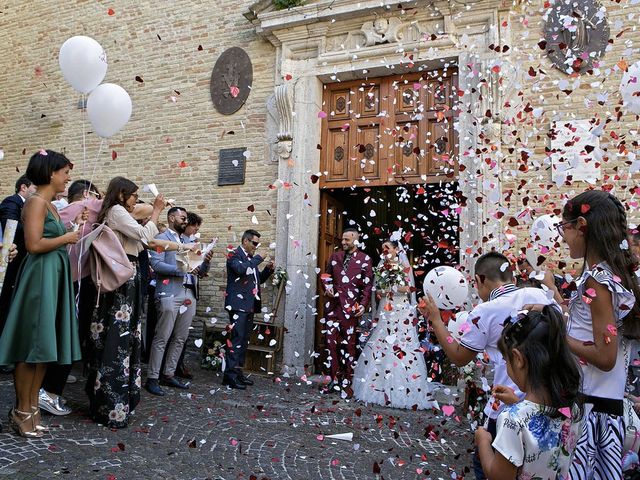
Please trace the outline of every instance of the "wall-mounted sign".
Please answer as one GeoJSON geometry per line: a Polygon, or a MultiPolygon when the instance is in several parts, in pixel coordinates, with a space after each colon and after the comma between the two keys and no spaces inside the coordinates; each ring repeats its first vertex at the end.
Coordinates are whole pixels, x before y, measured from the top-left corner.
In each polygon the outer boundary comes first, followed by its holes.
{"type": "Polygon", "coordinates": [[[219,153],[218,186],[233,185],[237,185],[244,184],[245,180],[245,170],[246,162],[245,151],[248,150],[244,147],[239,148],[221,149],[219,153]]]}
{"type": "Polygon", "coordinates": [[[551,129],[552,137],[550,143],[552,166],[552,180],[559,184],[564,183],[570,176],[572,181],[585,181],[593,183],[601,179],[601,160],[598,156],[599,148],[599,138],[591,133],[593,126],[588,120],[569,120],[569,121],[552,123],[551,129]]]}
{"type": "Polygon", "coordinates": [[[212,72],[210,84],[210,91],[213,104],[217,111],[222,114],[227,115],[233,114],[241,108],[248,98],[251,89],[253,77],[252,64],[250,58],[244,50],[238,47],[232,47],[221,54],[216,62],[212,72]]]}

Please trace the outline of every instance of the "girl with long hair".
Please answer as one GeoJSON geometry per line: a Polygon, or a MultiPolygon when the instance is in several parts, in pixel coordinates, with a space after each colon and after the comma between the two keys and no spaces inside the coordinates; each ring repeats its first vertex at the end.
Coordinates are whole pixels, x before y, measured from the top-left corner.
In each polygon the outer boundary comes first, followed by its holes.
{"type": "Polygon", "coordinates": [[[508,375],[525,395],[524,399],[505,408],[498,417],[495,441],[484,427],[476,430],[476,441],[484,472],[490,480],[515,479],[566,479],[571,463],[571,458],[580,433],[581,417],[580,383],[581,377],[579,367],[568,346],[562,314],[555,306],[544,306],[541,311],[528,311],[506,321],[498,347],[506,361],[508,375]]]}
{"type": "Polygon", "coordinates": [[[619,199],[607,192],[591,190],[579,195],[568,201],[563,209],[562,222],[558,228],[569,248],[571,259],[583,259],[583,271],[578,279],[569,305],[568,332],[569,346],[582,367],[586,418],[571,469],[571,480],[622,478],[622,464],[624,431],[623,416],[623,402],[629,357],[629,340],[637,338],[640,332],[640,311],[635,299],[640,299],[640,289],[634,274],[637,264],[630,248],[626,211],[619,199]]]}
{"type": "Polygon", "coordinates": [[[143,227],[132,216],[138,197],[138,185],[123,177],[115,177],[109,183],[97,221],[105,223],[116,235],[134,268],[134,275],[117,290],[100,294],[99,307],[94,310],[88,333],[88,364],[89,372],[86,389],[90,402],[90,414],[95,421],[113,428],[122,428],[128,425],[129,416],[139,402],[141,383],[140,352],[141,348],[141,330],[140,319],[142,296],[141,273],[138,264],[138,256],[146,246],[154,244],[154,236],[158,234],[157,224],[159,216],[166,204],[162,195],[156,197],[149,221],[143,227]]]}

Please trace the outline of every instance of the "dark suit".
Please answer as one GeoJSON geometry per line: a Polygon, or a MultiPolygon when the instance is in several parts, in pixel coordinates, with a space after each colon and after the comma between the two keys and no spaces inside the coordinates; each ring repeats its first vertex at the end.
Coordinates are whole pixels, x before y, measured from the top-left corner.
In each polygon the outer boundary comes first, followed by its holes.
{"type": "Polygon", "coordinates": [[[16,231],[14,242],[16,244],[18,251],[16,258],[8,265],[0,298],[0,333],[1,333],[5,323],[12,297],[13,291],[17,278],[18,271],[21,264],[27,253],[25,245],[22,219],[21,217],[24,201],[20,195],[14,194],[4,199],[0,204],[0,223],[4,231],[7,220],[18,220],[18,225],[16,231]]]}
{"type": "Polygon", "coordinates": [[[230,323],[233,327],[231,331],[231,347],[227,346],[227,352],[225,356],[226,366],[224,376],[234,380],[242,373],[240,369],[244,364],[249,337],[253,327],[253,313],[261,311],[261,293],[260,284],[264,283],[273,273],[273,269],[265,267],[260,273],[258,268],[264,259],[259,255],[255,255],[249,258],[242,248],[239,247],[229,255],[226,263],[227,271],[227,286],[225,296],[225,308],[229,313],[230,323]]]}
{"type": "Polygon", "coordinates": [[[326,272],[331,276],[335,298],[329,298],[326,310],[326,341],[330,364],[330,373],[333,380],[346,379],[350,381],[353,375],[353,364],[356,358],[356,344],[357,336],[356,329],[358,318],[354,316],[357,304],[367,308],[370,304],[373,281],[371,258],[363,252],[356,250],[352,255],[346,270],[344,269],[345,251],[340,251],[332,254],[327,265],[326,272]]]}

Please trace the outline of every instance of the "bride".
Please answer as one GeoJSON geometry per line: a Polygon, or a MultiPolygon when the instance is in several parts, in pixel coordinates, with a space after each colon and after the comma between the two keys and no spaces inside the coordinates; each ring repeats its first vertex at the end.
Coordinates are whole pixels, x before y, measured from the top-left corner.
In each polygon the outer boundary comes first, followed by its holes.
{"type": "Polygon", "coordinates": [[[377,323],[357,362],[352,385],[354,396],[357,400],[395,408],[418,409],[428,409],[438,406],[432,396],[433,387],[428,381],[427,369],[415,326],[416,316],[415,283],[406,254],[397,241],[387,240],[382,245],[383,255],[377,270],[375,289],[377,297],[381,299],[374,317],[377,323]],[[401,281],[387,281],[390,272],[396,276],[403,277],[401,281]]]}

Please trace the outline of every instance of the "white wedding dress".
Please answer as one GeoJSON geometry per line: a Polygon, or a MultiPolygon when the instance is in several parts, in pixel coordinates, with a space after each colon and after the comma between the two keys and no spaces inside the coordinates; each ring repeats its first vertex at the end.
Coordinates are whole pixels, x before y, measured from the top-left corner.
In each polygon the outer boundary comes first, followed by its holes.
{"type": "Polygon", "coordinates": [[[429,382],[424,353],[420,348],[415,322],[417,317],[415,302],[407,293],[394,293],[394,298],[390,300],[385,298],[380,302],[375,317],[378,321],[361,353],[354,371],[352,386],[355,398],[366,403],[373,403],[395,408],[412,409],[430,409],[438,406],[432,395],[433,387],[429,382]]]}

